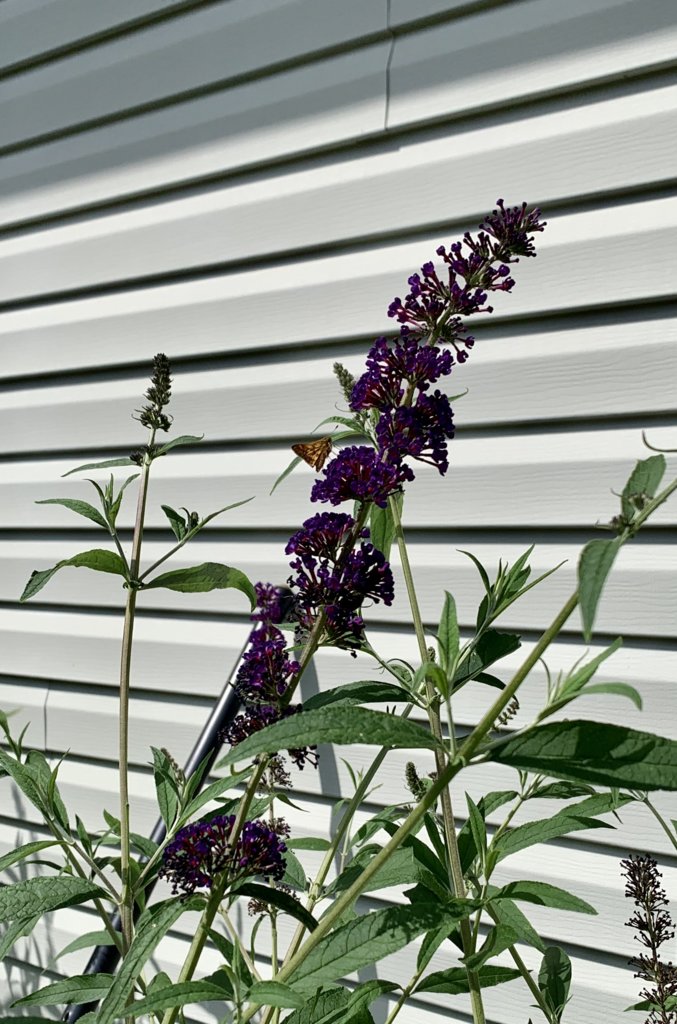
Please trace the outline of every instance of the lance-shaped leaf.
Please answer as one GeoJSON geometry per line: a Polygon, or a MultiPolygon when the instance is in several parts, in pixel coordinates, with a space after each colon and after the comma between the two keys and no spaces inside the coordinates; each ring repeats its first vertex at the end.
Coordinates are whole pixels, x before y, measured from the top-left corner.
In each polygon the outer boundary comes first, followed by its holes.
{"type": "Polygon", "coordinates": [[[546,949],[538,976],[538,986],[557,1021],[560,1021],[568,998],[572,975],[571,964],[567,955],[561,948],[552,946],[546,949]]]}
{"type": "Polygon", "coordinates": [[[170,526],[174,535],[178,541],[182,540],[186,534],[188,529],[185,517],[170,506],[164,504],[160,506],[169,521],[170,526]]]}
{"type": "Polygon", "coordinates": [[[35,853],[48,848],[61,844],[56,840],[50,840],[34,841],[21,846],[0,857],[0,871],[5,870],[14,864],[22,860],[31,856],[35,853]]]}
{"type": "Polygon", "coordinates": [[[39,920],[39,916],[27,918],[23,917],[11,922],[5,929],[0,941],[0,962],[3,960],[18,940],[31,934],[35,926],[39,920]]]}
{"type": "Polygon", "coordinates": [[[174,448],[179,446],[192,445],[200,443],[204,439],[204,435],[197,436],[193,435],[182,435],[160,446],[156,452],[154,457],[162,456],[174,448]]]}
{"type": "Polygon", "coordinates": [[[491,902],[506,899],[528,902],[547,907],[594,915],[598,913],[589,903],[559,887],[546,883],[534,881],[522,880],[511,882],[503,886],[491,895],[491,902]]]}
{"type": "Polygon", "coordinates": [[[66,1003],[85,1003],[102,999],[109,990],[113,979],[111,974],[94,974],[77,976],[58,981],[16,1001],[11,1005],[16,1006],[40,1005],[47,1006],[59,1005],[66,1003]]]}
{"type": "Polygon", "coordinates": [[[232,998],[233,991],[225,972],[218,972],[219,979],[223,979],[223,983],[217,983],[213,980],[205,979],[167,984],[155,990],[146,997],[127,1006],[119,1016],[138,1016],[208,1001],[225,1001],[232,998]]]}
{"type": "Polygon", "coordinates": [[[173,766],[167,755],[160,749],[151,746],[153,757],[153,772],[159,809],[163,820],[169,830],[176,819],[179,807],[179,789],[173,766]]]}
{"type": "Polygon", "coordinates": [[[621,498],[623,518],[630,523],[638,509],[638,501],[640,510],[645,499],[654,497],[666,470],[666,461],[663,455],[659,454],[637,462],[623,490],[621,498]]]}
{"type": "Polygon", "coordinates": [[[84,464],[73,469],[62,475],[62,478],[71,475],[75,473],[93,469],[110,468],[121,466],[131,466],[136,465],[131,458],[127,457],[120,458],[93,463],[84,464]]]}
{"type": "Polygon", "coordinates": [[[65,876],[58,877],[38,877],[25,880],[0,888],[0,922],[5,922],[20,918],[36,917],[54,910],[83,903],[92,898],[105,898],[105,893],[97,886],[83,879],[65,876]]]}
{"type": "Polygon", "coordinates": [[[485,941],[477,952],[463,959],[469,969],[477,970],[489,960],[512,946],[518,939],[518,934],[512,927],[502,922],[498,922],[489,932],[485,941]]]}
{"type": "MultiPolygon", "coordinates": [[[[395,538],[395,525],[391,508],[389,503],[383,508],[375,504],[371,507],[369,524],[370,540],[386,559],[390,559],[390,551],[395,538]]],[[[401,491],[392,496],[401,515],[404,493],[401,491]]]]}
{"type": "Polygon", "coordinates": [[[304,709],[308,711],[334,704],[355,705],[365,703],[385,703],[390,704],[411,702],[412,694],[403,688],[394,684],[373,680],[363,680],[342,685],[333,689],[315,694],[303,703],[304,709]]]}
{"type": "Polygon", "coordinates": [[[345,1019],[344,1012],[350,997],[350,990],[343,988],[339,988],[319,993],[314,993],[307,999],[303,1008],[294,1012],[286,1018],[284,1024],[344,1024],[345,1019]]]}
{"type": "Polygon", "coordinates": [[[273,753],[283,750],[324,743],[377,745],[394,748],[420,748],[433,749],[439,744],[428,730],[413,722],[384,713],[358,707],[345,707],[339,705],[303,712],[268,726],[244,740],[229,752],[223,763],[227,765],[265,753],[273,753]]]}
{"type": "Polygon", "coordinates": [[[604,661],[618,650],[622,644],[622,638],[618,637],[610,646],[589,662],[573,670],[558,686],[547,706],[539,717],[539,721],[559,710],[575,699],[584,691],[589,692],[588,684],[595,674],[600,665],[604,661]]]}
{"type": "Polygon", "coordinates": [[[70,566],[77,567],[85,567],[96,571],[110,573],[126,577],[125,565],[117,553],[103,549],[93,549],[76,555],[69,559],[64,560],[47,570],[33,572],[20,598],[20,602],[25,602],[41,590],[57,571],[64,567],[70,566]]]}
{"type": "Polygon", "coordinates": [[[100,1008],[97,1020],[98,1024],[111,1024],[118,1016],[124,1016],[127,1001],[136,980],[154,949],[169,929],[184,912],[202,909],[204,903],[200,897],[191,897],[184,901],[169,899],[150,908],[139,921],[138,929],[128,952],[100,1008]]]}
{"type": "Polygon", "coordinates": [[[187,593],[207,592],[216,589],[238,589],[249,598],[252,609],[255,605],[256,599],[254,588],[247,576],[239,570],[219,563],[206,562],[199,565],[170,571],[162,574],[143,585],[144,589],[166,588],[175,591],[187,593]]]}
{"type": "Polygon", "coordinates": [[[677,790],[677,741],[614,724],[581,720],[566,720],[538,726],[496,744],[490,751],[491,759],[507,766],[574,781],[639,790],[677,790]]]}
{"type": "Polygon", "coordinates": [[[459,652],[460,637],[455,600],[449,591],[445,591],[445,598],[437,636],[439,646],[440,660],[443,670],[448,674],[459,652]]]}
{"type": "Polygon", "coordinates": [[[498,860],[531,846],[581,830],[597,828],[608,828],[613,826],[598,820],[597,816],[611,812],[631,801],[631,797],[623,795],[616,796],[610,793],[601,793],[564,808],[549,818],[530,821],[506,831],[492,844],[498,860]]]}
{"type": "MultiPolygon", "coordinates": [[[[447,899],[449,894],[429,869],[417,859],[415,849],[411,847],[402,847],[394,852],[388,860],[372,877],[362,891],[370,892],[389,887],[419,883],[426,886],[432,894],[439,896],[443,900],[447,899]]],[[[367,864],[360,858],[359,862],[350,864],[329,887],[326,894],[345,891],[355,882],[367,864]]]]}
{"type": "Polygon", "coordinates": [[[297,900],[283,890],[274,888],[255,882],[245,882],[229,892],[229,896],[245,896],[272,905],[293,917],[305,926],[311,933],[318,926],[318,922],[308,910],[297,900]]]}
{"type": "Polygon", "coordinates": [[[96,931],[91,931],[79,936],[67,945],[56,954],[55,959],[56,960],[70,953],[94,946],[108,946],[114,944],[112,937],[106,930],[98,930],[96,931]]]}
{"type": "Polygon", "coordinates": [[[491,900],[495,887],[490,885],[487,890],[490,900],[491,915],[495,921],[511,928],[516,935],[519,941],[531,946],[544,954],[546,946],[534,927],[516,903],[507,899],[503,899],[493,904],[491,900]]]}
{"type": "Polygon", "coordinates": [[[55,504],[60,505],[88,519],[105,530],[106,532],[110,532],[108,524],[102,514],[93,506],[85,501],[68,498],[52,498],[40,500],[35,502],[37,504],[55,504]]]}
{"type": "MultiPolygon", "coordinates": [[[[469,992],[468,974],[466,968],[450,968],[432,973],[426,977],[417,985],[415,992],[434,992],[455,995],[469,992]]],[[[483,965],[478,972],[478,979],[482,989],[498,985],[520,977],[520,972],[513,968],[509,968],[496,965],[483,965]]]]}
{"type": "Polygon", "coordinates": [[[521,637],[516,634],[503,633],[493,629],[488,629],[480,638],[474,650],[467,659],[461,663],[454,677],[453,683],[454,689],[458,689],[468,681],[477,678],[491,665],[517,650],[521,645],[521,637]]]}
{"type": "Polygon", "coordinates": [[[320,986],[377,961],[402,948],[419,935],[441,924],[446,920],[460,920],[468,915],[469,909],[465,902],[452,900],[447,904],[420,904],[410,907],[392,907],[364,915],[340,927],[320,941],[294,972],[290,980],[298,991],[313,992],[320,986]]]}
{"type": "Polygon", "coordinates": [[[619,539],[609,540],[593,540],[584,547],[579,560],[578,569],[578,590],[584,636],[587,643],[592,639],[592,629],[598,605],[607,576],[610,571],[621,545],[619,539]]]}
{"type": "Polygon", "coordinates": [[[303,1007],[306,1002],[305,998],[288,985],[272,980],[253,983],[246,995],[246,999],[257,1005],[297,1009],[303,1007]]]}

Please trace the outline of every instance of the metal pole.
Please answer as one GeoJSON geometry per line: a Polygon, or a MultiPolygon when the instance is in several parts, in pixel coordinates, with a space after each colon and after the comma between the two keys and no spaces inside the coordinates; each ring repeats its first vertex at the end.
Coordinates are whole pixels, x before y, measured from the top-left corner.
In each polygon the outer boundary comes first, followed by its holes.
{"type": "MultiPolygon", "coordinates": [[[[193,775],[201,764],[205,762],[200,782],[195,792],[196,796],[205,782],[222,746],[220,736],[223,731],[235,718],[241,705],[240,698],[233,684],[243,657],[249,645],[250,632],[219,697],[184,767],[184,773],[187,779],[193,775]]],[[[114,973],[120,958],[119,949],[113,945],[104,945],[94,948],[83,974],[114,973]]],[[[88,1012],[96,1010],[98,1001],[86,1004],[72,1004],[67,1007],[61,1019],[69,1024],[78,1020],[88,1012]]],[[[288,587],[279,586],[284,621],[293,621],[294,596],[288,587]]],[[[156,822],[150,836],[151,840],[159,845],[166,837],[165,822],[160,818],[156,822]]],[[[154,889],[157,881],[155,877],[143,891],[147,901],[154,889]]],[[[116,912],[110,920],[114,928],[120,931],[120,915],[116,912]]]]}

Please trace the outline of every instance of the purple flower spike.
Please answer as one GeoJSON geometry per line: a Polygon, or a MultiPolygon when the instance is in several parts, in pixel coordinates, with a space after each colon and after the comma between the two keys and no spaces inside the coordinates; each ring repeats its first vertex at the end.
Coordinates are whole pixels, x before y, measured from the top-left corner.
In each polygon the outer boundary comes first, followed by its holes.
{"type": "Polygon", "coordinates": [[[394,411],[382,414],[376,428],[376,435],[383,458],[396,465],[406,456],[434,465],[442,475],[446,473],[448,466],[447,440],[454,437],[453,413],[446,395],[438,390],[431,394],[420,394],[414,406],[398,408],[394,411]]]}
{"type": "Polygon", "coordinates": [[[197,888],[211,888],[216,877],[227,871],[231,884],[243,877],[257,875],[278,880],[283,876],[285,869],[284,853],[286,846],[277,833],[259,821],[246,822],[234,848],[230,848],[228,840],[235,819],[234,815],[222,815],[205,822],[196,822],[181,829],[165,850],[160,874],[170,881],[174,894],[180,889],[190,894],[197,888]]]}
{"type": "Polygon", "coordinates": [[[288,659],[286,655],[286,644],[283,634],[272,625],[263,625],[251,632],[249,648],[244,655],[235,680],[235,685],[243,700],[247,703],[275,705],[285,692],[292,676],[298,672],[299,666],[297,662],[288,659]]]}
{"type": "Polygon", "coordinates": [[[341,450],[324,471],[324,479],[317,480],[311,492],[311,500],[326,502],[337,505],[345,501],[372,501],[381,507],[385,507],[388,496],[400,488],[403,479],[410,479],[411,475],[404,473],[396,467],[381,460],[373,448],[366,446],[351,446],[341,450]]]}
{"type": "Polygon", "coordinates": [[[367,356],[367,372],[356,382],[351,399],[351,408],[355,411],[371,408],[376,408],[385,411],[398,407],[405,393],[404,384],[408,385],[410,390],[426,391],[430,384],[451,372],[453,364],[451,352],[433,346],[421,344],[416,336],[406,336],[390,344],[383,338],[377,339],[367,356]]]}

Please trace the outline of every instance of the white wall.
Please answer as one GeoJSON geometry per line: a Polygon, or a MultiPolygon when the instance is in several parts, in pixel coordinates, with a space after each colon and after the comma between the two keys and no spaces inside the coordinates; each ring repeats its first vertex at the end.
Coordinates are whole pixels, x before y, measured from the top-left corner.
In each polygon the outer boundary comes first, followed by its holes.
{"type": "MultiPolygon", "coordinates": [[[[173,411],[179,433],[206,433],[209,445],[155,464],[145,552],[150,560],[168,543],[160,503],[206,510],[255,494],[194,544],[191,559],[233,562],[256,579],[285,579],[284,541],[309,513],[310,471],[296,473],[271,499],[269,486],[289,460],[289,444],[307,435],[338,399],[330,365],[338,358],[357,371],[372,337],[393,327],[384,310],[422,261],[480,219],[498,197],[542,206],[550,226],[538,240],[539,258],[517,266],[517,288],[479,325],[473,358],[450,378],[449,391],[471,390],[457,407],[451,471],[444,481],[422,470],[406,501],[414,565],[426,622],[433,623],[444,587],[455,591],[464,625],[472,626],[478,583],[456,548],[471,548],[490,566],[536,542],[534,564],[539,571],[568,558],[564,568],[505,618],[530,645],[572,589],[577,550],[617,510],[614,495],[643,449],[642,428],[655,444],[676,447],[677,363],[674,256],[677,201],[674,197],[677,13],[671,0],[526,0],[494,4],[437,0],[192,0],[2,0],[0,20],[0,431],[4,444],[0,473],[0,707],[21,707],[35,745],[52,753],[71,748],[62,772],[64,790],[90,826],[99,827],[101,805],[115,807],[115,695],[123,594],[113,578],[65,569],[29,607],[16,603],[28,575],[100,539],[62,508],[32,504],[46,496],[88,496],[87,485],[58,479],[73,464],[126,453],[144,440],[130,413],[139,403],[154,352],[165,351],[175,365],[173,411]]],[[[242,599],[218,592],[188,598],[156,590],[142,597],[134,669],[134,827],[141,832],[153,824],[147,745],[168,745],[179,759],[185,756],[248,631],[242,599]]],[[[677,899],[677,862],[650,817],[633,808],[617,831],[583,833],[507,863],[511,876],[550,879],[596,904],[600,917],[531,913],[547,940],[563,942],[574,962],[575,990],[569,1018],[590,1024],[617,1020],[638,989],[626,962],[633,949],[618,862],[632,848],[659,856],[671,894],[677,899]]],[[[645,696],[643,714],[611,697],[586,711],[675,736],[677,600],[674,502],[619,560],[601,606],[593,654],[621,632],[627,641],[599,678],[629,681],[645,696]]],[[[0,1007],[38,984],[24,960],[56,970],[51,954],[95,922],[75,908],[43,923],[36,944],[18,944],[6,966],[0,1007]]],[[[295,800],[312,813],[289,812],[298,835],[329,828],[333,800],[350,789],[339,750],[325,753],[318,773],[296,774],[295,800]]],[[[413,652],[403,597],[392,610],[373,609],[374,634],[390,655],[413,652]]],[[[0,800],[0,849],[39,828],[31,810],[20,806],[5,783],[0,800]]],[[[529,1001],[518,982],[486,993],[491,1024],[526,1022],[529,1001]]],[[[469,1020],[463,1000],[440,996],[411,1004],[402,1024],[469,1020]]],[[[364,668],[343,653],[319,657],[306,691],[363,676],[364,668]]],[[[402,756],[387,759],[374,803],[405,799],[402,756]]],[[[573,621],[552,652],[551,668],[568,667],[585,651],[573,621]]],[[[524,695],[523,723],[543,692],[544,674],[537,672],[524,695]]],[[[471,724],[487,697],[471,693],[458,710],[461,724],[471,724]]],[[[401,954],[384,971],[386,977],[408,978],[410,955],[401,954]]],[[[179,934],[165,947],[166,962],[176,963],[186,945],[179,934]]],[[[351,749],[351,761],[368,763],[370,751],[351,749]]],[[[132,502],[119,518],[130,536],[132,502]]],[[[674,797],[661,805],[677,817],[674,797]]]]}

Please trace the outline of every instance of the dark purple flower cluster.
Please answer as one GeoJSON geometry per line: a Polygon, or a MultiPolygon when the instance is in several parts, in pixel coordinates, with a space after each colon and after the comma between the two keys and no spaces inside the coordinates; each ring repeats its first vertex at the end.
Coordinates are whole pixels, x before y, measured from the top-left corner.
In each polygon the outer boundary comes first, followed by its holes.
{"type": "Polygon", "coordinates": [[[207,821],[190,824],[181,829],[165,850],[160,875],[168,879],[175,894],[180,889],[191,894],[196,888],[211,887],[216,877],[227,871],[229,883],[233,884],[242,878],[256,875],[278,880],[284,875],[286,846],[278,833],[258,820],[245,823],[233,848],[228,841],[235,819],[235,815],[221,815],[207,821]]]}
{"type": "MultiPolygon", "coordinates": [[[[251,631],[248,649],[244,654],[235,679],[235,686],[245,708],[221,734],[222,740],[234,746],[267,726],[301,710],[301,705],[289,706],[285,705],[285,697],[290,684],[299,671],[299,664],[288,657],[285,636],[274,624],[283,620],[282,598],[283,590],[269,584],[257,583],[255,587],[257,598],[257,608],[251,618],[259,624],[251,631]]],[[[316,747],[302,747],[288,750],[289,755],[300,769],[307,763],[317,765],[316,747]]],[[[276,781],[287,780],[281,760],[278,756],[275,760],[276,781]]]]}
{"type": "Polygon", "coordinates": [[[441,246],[436,251],[446,265],[446,273],[440,276],[432,260],[409,278],[409,291],[403,300],[396,296],[387,313],[400,323],[400,337],[392,341],[379,337],[368,354],[365,373],[355,382],[350,399],[350,408],[375,429],[376,450],[363,445],[343,449],[324,469],[323,478],[316,481],[310,499],[336,505],[348,500],[386,505],[388,497],[414,476],[412,468],[403,461],[408,458],[428,463],[444,474],[449,467],[447,443],[454,435],[453,415],[447,395],[439,390],[429,393],[430,385],[450,373],[455,362],[464,363],[474,343],[461,318],[493,310],[487,303],[489,292],[510,292],[515,285],[508,266],[523,257],[534,257],[533,233],[544,230],[539,209],[528,211],[525,204],[507,209],[500,198],[494,211],[485,218],[476,237],[468,233],[448,248],[441,246]],[[454,351],[437,347],[446,342],[454,351]]]}
{"type": "Polygon", "coordinates": [[[289,564],[296,574],[288,581],[297,595],[297,612],[301,626],[310,630],[321,608],[325,611],[328,636],[332,642],[352,647],[362,637],[364,623],[359,610],[366,599],[392,604],[394,596],[394,582],[389,564],[381,553],[365,540],[369,530],[363,529],[355,536],[355,521],[350,515],[336,513],[321,513],[305,521],[302,529],[292,536],[285,550],[295,556],[289,564]]]}

